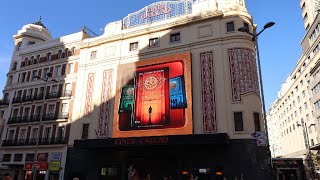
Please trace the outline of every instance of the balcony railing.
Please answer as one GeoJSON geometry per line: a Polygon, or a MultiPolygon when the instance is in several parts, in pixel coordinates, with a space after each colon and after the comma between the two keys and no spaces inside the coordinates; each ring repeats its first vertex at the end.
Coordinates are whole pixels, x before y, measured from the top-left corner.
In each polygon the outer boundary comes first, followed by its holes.
{"type": "Polygon", "coordinates": [[[43,118],[43,121],[47,121],[56,120],[58,117],[58,115],[54,113],[50,114],[52,113],[48,114],[45,114],[43,118]]]}
{"type": "MultiPolygon", "coordinates": [[[[2,146],[6,147],[11,146],[25,146],[36,145],[36,139],[21,139],[17,140],[3,140],[2,146]]],[[[39,145],[49,145],[62,144],[66,144],[67,142],[66,138],[64,137],[61,137],[57,138],[43,138],[39,139],[39,145]]]]}
{"type": "MultiPolygon", "coordinates": [[[[32,116],[14,117],[9,118],[7,124],[15,124],[22,123],[39,122],[40,120],[40,115],[34,115],[32,116]]],[[[68,112],[63,112],[59,114],[56,113],[52,114],[46,114],[44,115],[42,120],[45,121],[53,121],[59,119],[68,119],[69,117],[69,116],[68,112]]]]}
{"type": "Polygon", "coordinates": [[[13,124],[18,123],[22,123],[21,118],[22,117],[13,117],[8,119],[8,123],[6,124],[13,124]]]}
{"type": "Polygon", "coordinates": [[[37,94],[39,95],[34,95],[33,100],[42,100],[44,95],[45,94],[37,94]]]}
{"type": "Polygon", "coordinates": [[[65,91],[64,92],[63,97],[71,97],[72,95],[72,91],[71,90],[67,90],[65,91]]]}
{"type": "Polygon", "coordinates": [[[24,102],[33,101],[33,96],[31,95],[29,96],[25,96],[21,98],[21,102],[24,102]]]}
{"type": "Polygon", "coordinates": [[[61,97],[61,92],[53,92],[49,93],[46,97],[46,99],[57,98],[61,97]]]}
{"type": "Polygon", "coordinates": [[[9,105],[9,100],[7,99],[3,99],[1,100],[0,101],[0,106],[3,105],[9,105]]]}
{"type": "Polygon", "coordinates": [[[35,115],[31,116],[29,123],[30,122],[39,122],[40,120],[40,115],[35,115]]]}
{"type": "Polygon", "coordinates": [[[12,103],[18,103],[22,102],[21,99],[21,97],[16,97],[15,99],[14,97],[12,103]]]}

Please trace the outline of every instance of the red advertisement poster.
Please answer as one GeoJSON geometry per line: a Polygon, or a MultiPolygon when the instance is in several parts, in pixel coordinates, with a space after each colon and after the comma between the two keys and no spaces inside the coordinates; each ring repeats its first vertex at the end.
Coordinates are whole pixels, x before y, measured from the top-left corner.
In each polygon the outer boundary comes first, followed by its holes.
{"type": "Polygon", "coordinates": [[[119,66],[117,84],[117,89],[115,109],[114,127],[113,136],[118,137],[144,136],[151,135],[189,134],[192,133],[191,110],[192,105],[191,98],[186,98],[191,96],[191,86],[186,86],[191,84],[190,69],[190,53],[186,53],[178,55],[162,57],[125,65],[119,66]]]}

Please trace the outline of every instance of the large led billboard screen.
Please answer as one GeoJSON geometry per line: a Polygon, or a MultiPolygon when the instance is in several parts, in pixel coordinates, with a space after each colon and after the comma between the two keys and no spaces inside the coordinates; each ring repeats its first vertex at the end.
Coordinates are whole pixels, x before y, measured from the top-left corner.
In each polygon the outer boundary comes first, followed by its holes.
{"type": "Polygon", "coordinates": [[[191,61],[190,52],[179,54],[138,61],[134,63],[119,65],[117,77],[117,90],[115,98],[115,105],[113,129],[113,137],[128,137],[151,136],[171,135],[182,134],[192,134],[192,105],[191,82],[191,61]]]}

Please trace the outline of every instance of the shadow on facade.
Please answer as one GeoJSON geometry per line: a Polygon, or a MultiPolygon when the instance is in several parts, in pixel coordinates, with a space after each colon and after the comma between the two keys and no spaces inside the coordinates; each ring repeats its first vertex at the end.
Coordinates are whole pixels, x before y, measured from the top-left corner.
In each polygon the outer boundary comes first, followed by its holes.
{"type": "Polygon", "coordinates": [[[213,52],[212,43],[204,38],[202,45],[195,45],[187,30],[191,25],[185,25],[177,26],[175,30],[169,30],[164,33],[149,34],[142,38],[149,40],[148,46],[142,47],[137,44],[137,49],[130,52],[131,48],[135,48],[135,42],[142,43],[140,39],[128,37],[128,53],[121,54],[118,58],[110,58],[110,64],[108,57],[98,62],[90,69],[89,64],[79,76],[83,76],[84,87],[81,91],[82,103],[75,105],[82,117],[78,118],[72,122],[71,133],[73,137],[69,143],[65,173],[65,179],[78,178],[82,180],[98,179],[119,180],[127,179],[127,170],[133,160],[144,159],[150,163],[151,179],[160,179],[165,175],[169,175],[176,179],[186,179],[186,173],[195,173],[201,180],[214,179],[218,180],[223,178],[232,179],[242,176],[246,179],[269,179],[269,170],[266,164],[267,155],[264,147],[258,148],[253,144],[251,139],[229,139],[227,133],[193,134],[195,130],[195,124],[201,124],[202,119],[193,118],[192,111],[188,118],[193,126],[190,132],[184,135],[176,129],[186,125],[181,125],[178,117],[174,123],[176,109],[183,109],[182,117],[186,119],[186,107],[193,109],[192,104],[199,103],[199,99],[192,98],[192,94],[199,93],[194,87],[201,86],[200,78],[201,70],[200,63],[190,62],[190,68],[186,68],[185,59],[180,59],[178,54],[190,53],[192,61],[200,60],[200,53],[213,52]],[[182,69],[171,69],[173,63],[182,63],[182,69]],[[172,96],[176,87],[181,87],[180,92],[172,96]],[[92,108],[93,102],[102,102],[92,108]],[[189,73],[190,83],[185,77],[189,73]],[[153,115],[159,110],[159,117],[153,115]],[[175,129],[180,133],[174,134],[175,129]],[[165,116],[169,112],[169,119],[165,116]],[[161,119],[159,121],[153,120],[157,118],[161,119]]]}

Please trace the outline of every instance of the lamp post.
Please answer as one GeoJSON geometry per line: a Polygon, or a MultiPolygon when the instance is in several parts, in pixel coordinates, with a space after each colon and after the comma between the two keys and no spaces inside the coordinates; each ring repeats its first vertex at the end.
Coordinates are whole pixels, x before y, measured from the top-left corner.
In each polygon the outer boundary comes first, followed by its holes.
{"type": "MultiPolygon", "coordinates": [[[[314,172],[314,165],[311,154],[309,139],[309,135],[307,126],[306,122],[302,121],[301,124],[297,123],[297,127],[302,126],[303,130],[304,139],[305,141],[305,145],[308,151],[307,155],[308,161],[308,166],[311,167],[311,175],[312,175],[316,174],[314,172]]],[[[315,126],[314,122],[313,124],[310,124],[309,127],[310,128],[313,126],[315,126]]]]}
{"type": "MultiPolygon", "coordinates": [[[[35,165],[36,163],[38,150],[40,138],[40,127],[41,129],[44,114],[44,110],[46,94],[47,86],[49,79],[50,78],[52,77],[52,73],[48,72],[45,76],[46,77],[42,78],[39,76],[33,76],[34,78],[43,80],[45,82],[44,87],[43,95],[42,100],[42,107],[40,112],[39,123],[38,131],[36,139],[36,143],[34,153],[34,157],[32,165],[32,170],[33,180],[37,180],[35,179],[37,178],[35,165]]],[[[58,81],[54,79],[50,79],[52,80],[51,81],[56,82],[58,81]]]]}
{"type": "Polygon", "coordinates": [[[267,136],[267,146],[268,156],[270,156],[270,162],[272,168],[271,154],[270,151],[269,143],[268,130],[266,114],[265,102],[264,97],[263,85],[261,67],[260,62],[260,58],[258,42],[258,37],[262,32],[276,24],[273,22],[268,22],[268,23],[264,25],[263,29],[257,33],[256,30],[256,28],[254,28],[253,33],[249,32],[249,29],[245,28],[247,27],[242,27],[238,29],[238,31],[243,32],[244,32],[251,35],[252,36],[252,40],[255,44],[255,48],[257,57],[258,68],[259,74],[259,78],[260,90],[262,102],[263,114],[263,118],[265,130],[265,132],[267,136]]]}

